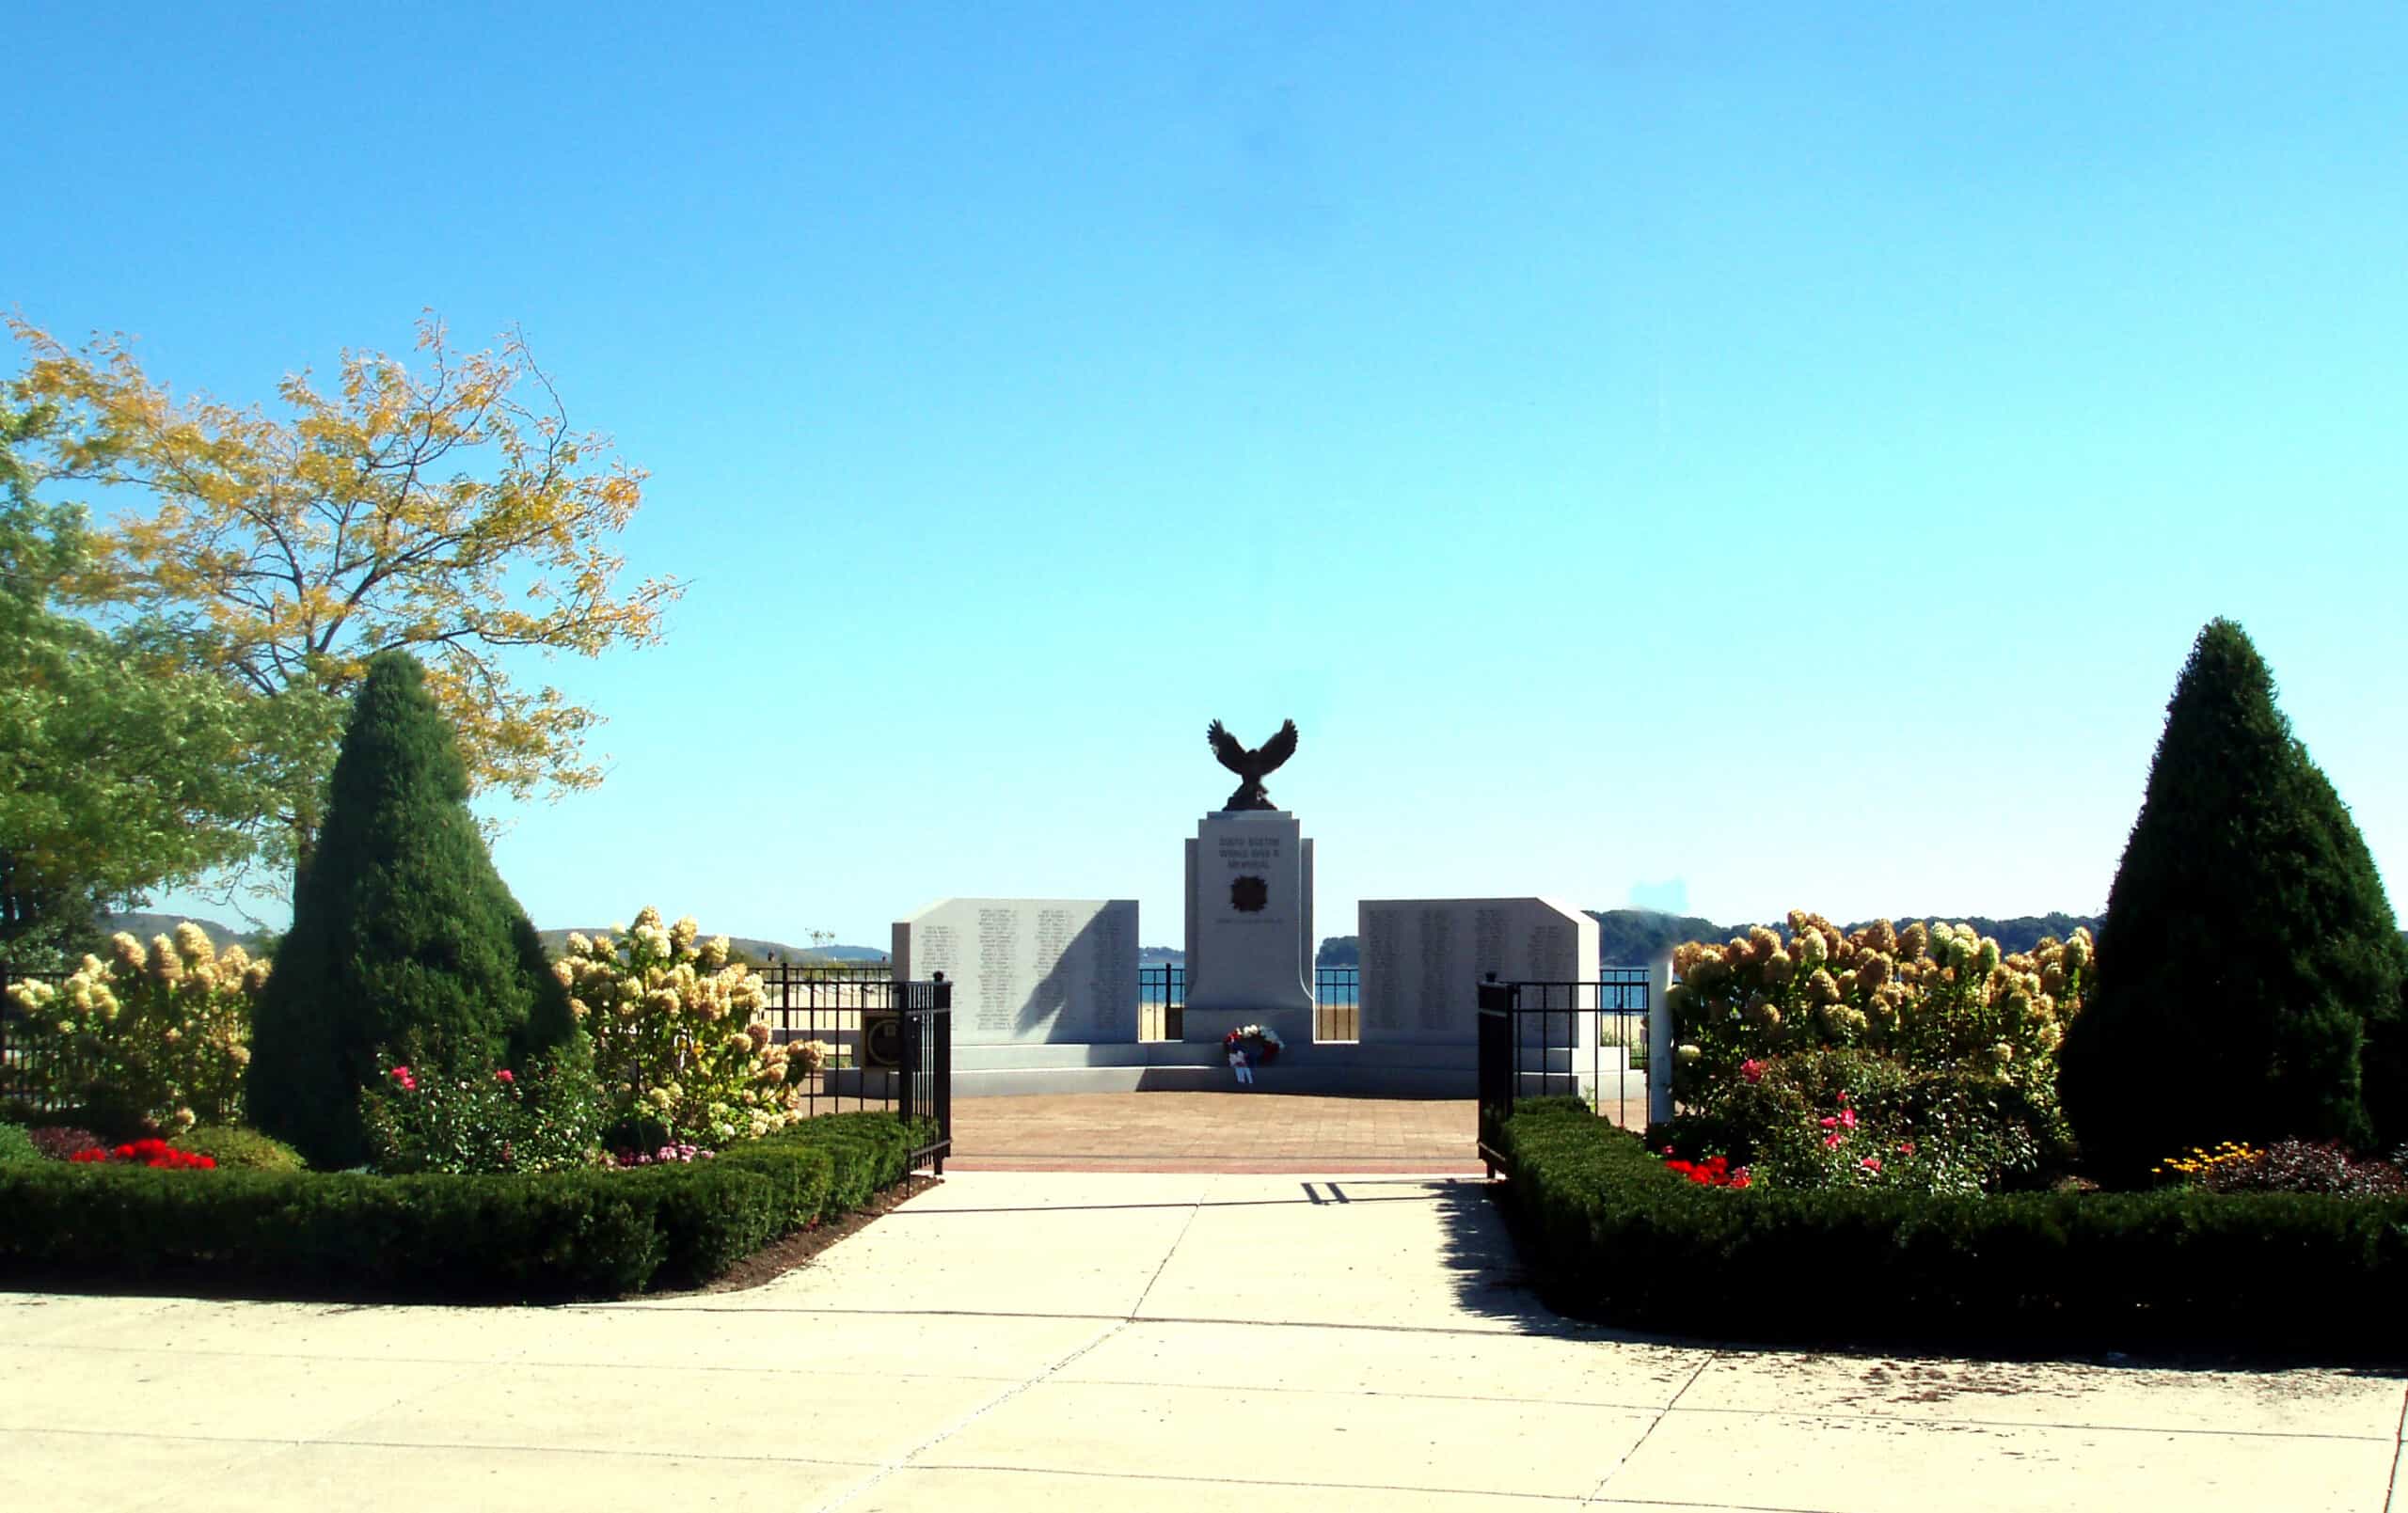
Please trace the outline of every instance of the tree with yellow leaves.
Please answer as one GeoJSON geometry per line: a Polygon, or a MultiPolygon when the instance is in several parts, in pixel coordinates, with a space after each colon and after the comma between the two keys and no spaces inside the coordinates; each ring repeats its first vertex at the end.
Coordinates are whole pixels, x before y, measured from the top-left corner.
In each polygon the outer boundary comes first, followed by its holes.
{"type": "Polygon", "coordinates": [[[618,590],[624,561],[610,546],[639,507],[644,474],[618,458],[603,436],[570,431],[559,396],[515,331],[494,351],[460,354],[430,315],[418,327],[419,370],[385,354],[345,352],[332,393],[322,392],[305,370],[279,385],[280,416],[174,394],[144,373],[122,338],[98,339],[78,353],[20,320],[9,321],[27,362],[6,394],[57,418],[19,457],[47,489],[87,487],[143,503],[97,532],[89,566],[56,586],[62,601],[181,644],[188,657],[248,698],[265,701],[279,808],[259,859],[304,870],[312,852],[343,706],[376,652],[407,647],[426,664],[428,689],[456,731],[474,787],[525,796],[597,784],[582,741],[599,717],[548,686],[521,686],[504,659],[515,648],[586,654],[658,640],[663,608],[683,588],[666,577],[618,590]]]}

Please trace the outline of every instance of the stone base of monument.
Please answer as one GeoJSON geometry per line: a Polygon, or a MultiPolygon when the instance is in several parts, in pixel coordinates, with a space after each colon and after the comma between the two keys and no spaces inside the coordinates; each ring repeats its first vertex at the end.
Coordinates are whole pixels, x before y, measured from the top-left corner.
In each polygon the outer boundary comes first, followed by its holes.
{"type": "MultiPolygon", "coordinates": [[[[1045,1092],[1241,1092],[1228,1056],[1215,1036],[1211,1045],[1164,1039],[1119,1047],[954,1047],[954,1095],[960,1097],[1045,1092]]],[[[1291,1044],[1272,1064],[1255,1067],[1255,1092],[1294,1092],[1376,1096],[1475,1096],[1480,1055],[1473,1047],[1360,1047],[1353,1042],[1291,1044]]]]}
{"type": "Polygon", "coordinates": [[[1277,1034],[1284,1045],[1277,1064],[1283,1064],[1290,1055],[1312,1045],[1315,1012],[1308,1006],[1302,1009],[1205,1010],[1190,1005],[1182,1011],[1183,1034],[1188,1044],[1221,1046],[1229,1032],[1245,1026],[1259,1025],[1277,1034]]]}
{"type": "MultiPolygon", "coordinates": [[[[952,1092],[958,1096],[1184,1091],[1242,1091],[1216,1039],[1210,1044],[1171,1042],[1105,1045],[956,1046],[952,1092]]],[[[1469,1099],[1477,1093],[1477,1049],[1469,1044],[1370,1045],[1338,1042],[1289,1045],[1270,1065],[1258,1065],[1251,1092],[1469,1099]]],[[[1636,1097],[1644,1097],[1643,1075],[1626,1073],[1616,1050],[1598,1061],[1595,1079],[1585,1052],[1575,1068],[1560,1050],[1547,1058],[1533,1057],[1521,1078],[1524,1096],[1592,1093],[1600,1080],[1607,1097],[1616,1096],[1626,1078],[1636,1097]]]]}

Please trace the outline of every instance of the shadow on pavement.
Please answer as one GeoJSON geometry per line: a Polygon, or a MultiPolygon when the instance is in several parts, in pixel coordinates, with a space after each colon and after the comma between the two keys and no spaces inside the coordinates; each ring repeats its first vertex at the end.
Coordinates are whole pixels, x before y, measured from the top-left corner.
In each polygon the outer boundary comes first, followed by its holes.
{"type": "Polygon", "coordinates": [[[1444,1262],[1452,1273],[1457,1305],[1473,1316],[1513,1323],[1518,1332],[1592,1339],[1640,1338],[1624,1332],[1567,1317],[1547,1307],[1539,1298],[1501,1211],[1489,1196],[1489,1184],[1475,1178],[1426,1183],[1434,1191],[1441,1230],[1444,1262]]]}

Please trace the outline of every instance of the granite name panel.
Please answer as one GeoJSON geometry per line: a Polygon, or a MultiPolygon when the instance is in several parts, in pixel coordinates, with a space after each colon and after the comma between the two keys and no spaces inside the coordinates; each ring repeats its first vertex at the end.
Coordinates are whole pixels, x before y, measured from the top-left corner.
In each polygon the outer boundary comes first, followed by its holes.
{"type": "Polygon", "coordinates": [[[1360,1032],[1363,1042],[1468,1042],[1476,1039],[1477,985],[1491,971],[1503,981],[1594,981],[1598,950],[1597,922],[1579,909],[1553,900],[1530,898],[1362,900],[1357,908],[1362,969],[1360,1032]]]}
{"type": "Polygon", "coordinates": [[[935,903],[893,926],[892,956],[897,977],[924,981],[941,970],[952,984],[955,1044],[1133,1043],[1138,1035],[1138,904],[1133,900],[954,898],[935,903]]]}

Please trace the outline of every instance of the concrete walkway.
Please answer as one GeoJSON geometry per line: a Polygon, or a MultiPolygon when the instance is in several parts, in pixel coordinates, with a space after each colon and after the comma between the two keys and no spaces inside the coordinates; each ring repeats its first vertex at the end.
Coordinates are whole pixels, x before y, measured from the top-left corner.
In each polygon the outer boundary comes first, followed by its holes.
{"type": "MultiPolygon", "coordinates": [[[[999,1173],[956,1174],[800,1270],[753,1292],[566,1309],[399,1309],[0,1295],[0,1509],[570,1509],[581,1513],[745,1505],[784,1509],[1045,1509],[1913,1508],[2384,1509],[2398,1474],[2403,1379],[2331,1370],[2252,1374],[1811,1356],[1643,1342],[1563,1323],[1532,1303],[1478,1181],[1393,1174],[1353,1177],[999,1173]]],[[[1801,1295],[1846,1280],[1785,1278],[1801,1295]]]]}

